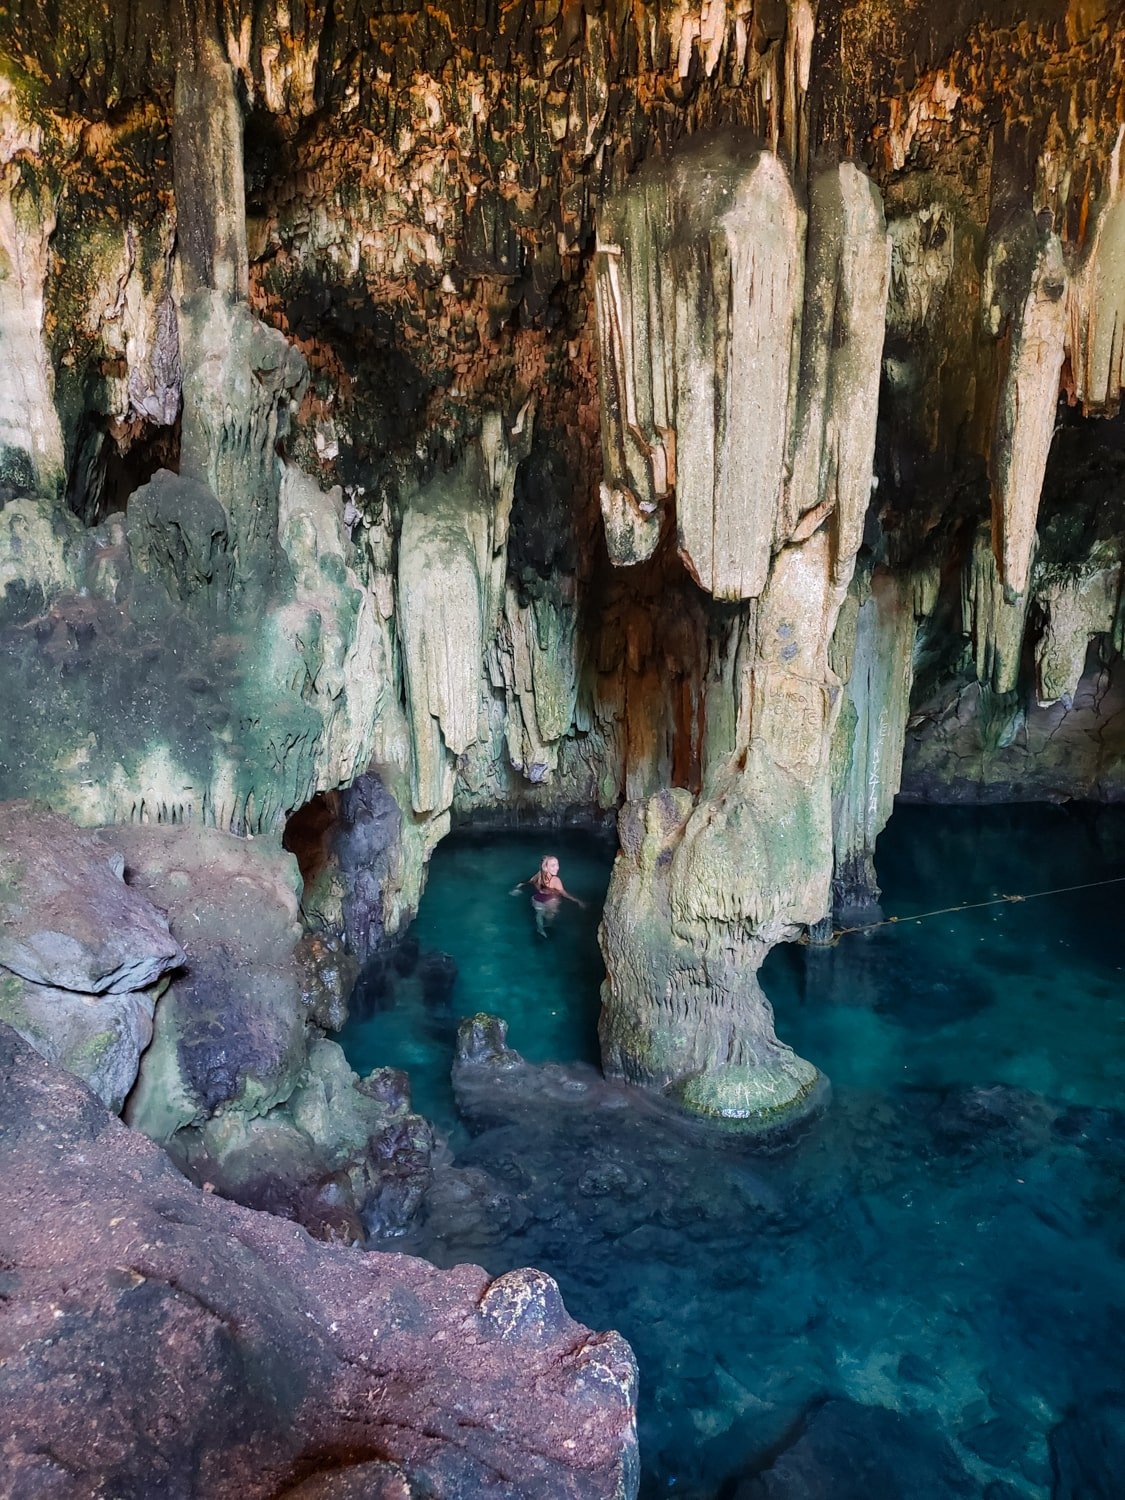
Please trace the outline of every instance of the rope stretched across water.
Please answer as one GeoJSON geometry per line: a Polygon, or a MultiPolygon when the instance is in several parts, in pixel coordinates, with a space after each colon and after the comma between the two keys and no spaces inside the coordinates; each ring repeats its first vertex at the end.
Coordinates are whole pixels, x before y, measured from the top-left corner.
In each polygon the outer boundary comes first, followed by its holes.
{"type": "Polygon", "coordinates": [[[834,930],[831,937],[819,943],[806,935],[800,940],[811,946],[833,946],[844,936],[859,932],[869,932],[881,927],[922,921],[940,916],[1001,904],[1014,904],[1059,894],[1069,893],[1125,882],[1125,875],[1101,880],[1026,894],[1006,894],[983,901],[961,904],[920,914],[893,916],[875,922],[834,930]]]}

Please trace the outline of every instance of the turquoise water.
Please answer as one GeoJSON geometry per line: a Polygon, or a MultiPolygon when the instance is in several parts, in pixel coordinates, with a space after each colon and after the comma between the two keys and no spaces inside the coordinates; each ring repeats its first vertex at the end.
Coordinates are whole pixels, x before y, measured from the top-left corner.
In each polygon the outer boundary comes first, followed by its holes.
{"type": "Polygon", "coordinates": [[[374,997],[377,1009],[352,1005],[350,1023],[340,1037],[354,1068],[363,1073],[377,1066],[396,1066],[410,1072],[414,1106],[445,1130],[457,1130],[450,1076],[458,1020],[482,1010],[503,1015],[509,1025],[509,1043],[531,1062],[566,1061],[598,1062],[597,1025],[603,969],[596,933],[616,846],[610,838],[574,829],[542,834],[455,835],[440,845],[432,858],[425,894],[410,934],[425,953],[444,952],[456,964],[456,979],[447,1005],[424,997],[418,970],[401,977],[391,961],[388,994],[374,997]],[[528,890],[514,897],[511,889],[534,874],[544,853],[558,856],[563,885],[587,907],[564,902],[545,940],[537,935],[528,890]]]}
{"type": "MultiPolygon", "coordinates": [[[[471,1259],[493,1272],[536,1264],[556,1275],[572,1314],[594,1327],[618,1326],[635,1346],[641,1373],[642,1494],[792,1500],[962,1495],[1090,1500],[1121,1494],[1125,1459],[1125,1207],[1124,883],[910,923],[918,911],[1125,875],[1125,809],[899,809],[883,837],[878,862],[886,914],[905,919],[824,950],[776,949],[762,974],[782,1035],[833,1079],[826,1114],[787,1148],[767,1154],[607,1090],[591,1068],[537,1070],[486,1107],[464,1096],[459,1123],[447,1077],[457,1016],[484,1007],[510,1019],[512,1044],[536,1062],[590,1059],[597,1008],[596,914],[565,907],[550,940],[537,940],[524,901],[505,894],[548,847],[541,838],[449,841],[438,849],[417,926],[423,945],[450,952],[461,966],[448,995],[423,999],[417,973],[398,981],[393,1006],[350,1026],[343,1039],[355,1066],[393,1063],[411,1068],[417,1103],[449,1128],[457,1162],[436,1185],[428,1219],[401,1247],[445,1265],[471,1259]]],[[[587,899],[603,891],[610,857],[597,845],[560,835],[550,839],[568,885],[587,899]]]]}

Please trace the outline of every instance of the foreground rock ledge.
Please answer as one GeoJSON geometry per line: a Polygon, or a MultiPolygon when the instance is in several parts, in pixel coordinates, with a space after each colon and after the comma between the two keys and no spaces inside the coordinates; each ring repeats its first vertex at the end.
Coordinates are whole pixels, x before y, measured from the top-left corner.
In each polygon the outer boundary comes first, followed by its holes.
{"type": "Polygon", "coordinates": [[[157,1146],[119,1123],[79,1081],[50,1067],[9,1028],[0,1024],[0,1406],[6,1417],[0,1443],[0,1494],[24,1497],[142,1496],[271,1497],[283,1495],[629,1497],[636,1491],[635,1363],[618,1334],[592,1334],[568,1318],[552,1279],[537,1271],[514,1271],[493,1281],[472,1265],[441,1273],[422,1261],[319,1244],[290,1222],[242,1208],[192,1188],[157,1146]]]}

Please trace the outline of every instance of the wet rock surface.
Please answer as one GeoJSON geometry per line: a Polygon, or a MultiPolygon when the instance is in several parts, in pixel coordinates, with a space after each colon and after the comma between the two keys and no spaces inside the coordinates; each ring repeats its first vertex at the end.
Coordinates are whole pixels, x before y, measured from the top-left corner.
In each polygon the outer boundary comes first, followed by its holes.
{"type": "Polygon", "coordinates": [[[977,1487],[946,1441],[932,1427],[893,1412],[852,1402],[829,1401],[811,1413],[798,1435],[761,1474],[739,1482],[729,1491],[729,1500],[787,1500],[800,1494],[806,1500],[860,1500],[875,1495],[923,1494],[937,1500],[975,1496],[977,1487]]]}
{"type": "Polygon", "coordinates": [[[0,1237],[5,1269],[0,1324],[0,1392],[7,1422],[2,1446],[5,1480],[14,1494],[63,1496],[204,1492],[210,1496],[456,1496],[627,1497],[635,1493],[635,1366],[618,1335],[591,1335],[566,1315],[553,1282],[538,1272],[517,1272],[493,1281],[474,1266],[443,1274],[415,1260],[317,1245],[296,1225],[228,1203],[187,1184],[159,1148],[110,1117],[82,1084],[48,1066],[8,1028],[0,1025],[0,1131],[5,1159],[0,1181],[0,1237]]]}
{"type": "Polygon", "coordinates": [[[1106,1500],[1115,1492],[1125,1455],[1125,1412],[1118,1392],[1103,1392],[1092,1410],[1070,1414],[1051,1435],[1051,1454],[1053,1474],[1053,1500],[1106,1500]]]}

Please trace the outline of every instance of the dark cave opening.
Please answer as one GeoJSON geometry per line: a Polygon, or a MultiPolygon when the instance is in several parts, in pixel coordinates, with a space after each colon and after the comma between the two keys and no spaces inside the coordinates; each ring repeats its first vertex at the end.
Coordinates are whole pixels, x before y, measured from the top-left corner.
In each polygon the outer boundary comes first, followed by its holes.
{"type": "Polygon", "coordinates": [[[290,814],[285,824],[282,840],[283,848],[294,855],[297,861],[303,883],[306,889],[310,888],[329,863],[332,836],[340,815],[340,793],[333,791],[316,793],[308,802],[290,814]]]}
{"type": "Polygon", "coordinates": [[[158,425],[139,417],[129,422],[107,423],[104,418],[89,415],[85,420],[68,476],[67,501],[69,508],[89,527],[97,526],[110,515],[125,511],[128,498],[161,468],[178,473],[180,464],[181,421],[179,413],[171,426],[158,425]]]}

